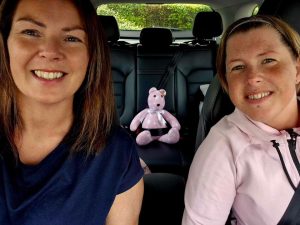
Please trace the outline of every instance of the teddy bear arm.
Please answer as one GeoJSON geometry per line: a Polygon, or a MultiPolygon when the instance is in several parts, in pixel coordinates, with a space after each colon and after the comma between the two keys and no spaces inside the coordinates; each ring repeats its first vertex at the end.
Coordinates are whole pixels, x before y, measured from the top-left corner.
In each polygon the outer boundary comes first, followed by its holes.
{"type": "Polygon", "coordinates": [[[144,119],[147,113],[147,110],[149,109],[145,109],[143,110],[136,115],[133,119],[130,125],[130,129],[131,131],[135,131],[142,122],[144,119]]]}
{"type": "Polygon", "coordinates": [[[163,116],[166,120],[171,126],[173,128],[177,128],[179,130],[181,127],[177,119],[172,114],[167,111],[164,111],[164,112],[163,116]]]}

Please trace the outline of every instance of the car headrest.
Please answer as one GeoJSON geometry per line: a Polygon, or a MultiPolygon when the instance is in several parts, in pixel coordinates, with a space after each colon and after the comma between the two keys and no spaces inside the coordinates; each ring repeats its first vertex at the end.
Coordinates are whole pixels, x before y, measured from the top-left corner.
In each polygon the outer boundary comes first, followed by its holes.
{"type": "Polygon", "coordinates": [[[141,30],[140,37],[140,42],[143,46],[156,48],[167,47],[171,45],[173,41],[173,38],[171,30],[167,28],[144,28],[141,30]]]}
{"type": "Polygon", "coordinates": [[[299,34],[300,32],[300,1],[298,0],[281,0],[277,1],[271,0],[265,0],[262,4],[259,10],[258,14],[261,14],[272,15],[282,19],[293,27],[299,34]]]}
{"type": "Polygon", "coordinates": [[[199,121],[196,140],[196,150],[198,148],[207,135],[213,125],[215,125],[220,119],[229,114],[233,112],[235,107],[231,101],[228,95],[221,86],[221,85],[217,76],[215,76],[210,85],[206,93],[203,104],[200,117],[199,115],[199,121]]]}
{"type": "Polygon", "coordinates": [[[98,16],[100,23],[101,23],[104,30],[104,32],[106,36],[107,41],[112,42],[116,42],[119,40],[120,36],[119,28],[116,20],[114,16],[108,16],[100,15],[98,16]]]}
{"type": "Polygon", "coordinates": [[[223,31],[223,26],[222,19],[221,15],[217,12],[213,11],[214,12],[199,12],[196,16],[194,21],[193,30],[193,36],[197,38],[198,39],[211,39],[215,37],[217,37],[221,35],[223,31]]]}

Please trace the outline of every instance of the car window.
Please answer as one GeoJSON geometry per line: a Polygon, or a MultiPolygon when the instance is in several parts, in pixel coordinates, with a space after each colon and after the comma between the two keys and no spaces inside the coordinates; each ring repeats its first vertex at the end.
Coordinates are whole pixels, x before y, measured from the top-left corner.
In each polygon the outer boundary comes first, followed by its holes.
{"type": "Polygon", "coordinates": [[[257,15],[257,14],[259,10],[259,6],[257,4],[253,10],[252,15],[257,15]]]}
{"type": "Polygon", "coordinates": [[[165,27],[169,28],[173,30],[191,30],[192,28],[194,19],[196,14],[201,11],[212,11],[211,7],[201,4],[146,4],[124,3],[122,4],[110,4],[100,5],[97,9],[97,13],[103,15],[114,15],[117,19],[120,30],[140,30],[145,27],[165,27]]]}
{"type": "Polygon", "coordinates": [[[115,4],[103,4],[97,7],[97,11],[98,15],[113,15],[116,19],[118,23],[120,31],[121,38],[126,39],[126,38],[133,39],[138,38],[140,30],[146,27],[162,27],[171,29],[176,40],[181,39],[188,39],[192,37],[192,30],[194,19],[197,13],[203,11],[214,11],[210,6],[201,4],[150,4],[128,3],[122,3],[118,4],[114,3],[115,4]]]}

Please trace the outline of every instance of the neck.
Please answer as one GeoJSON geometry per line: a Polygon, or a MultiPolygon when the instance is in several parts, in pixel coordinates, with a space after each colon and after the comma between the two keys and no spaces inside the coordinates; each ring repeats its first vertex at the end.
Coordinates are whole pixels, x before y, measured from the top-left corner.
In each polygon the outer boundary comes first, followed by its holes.
{"type": "Polygon", "coordinates": [[[30,164],[34,164],[38,163],[50,153],[60,143],[71,127],[73,120],[73,114],[72,101],[53,104],[42,104],[34,102],[26,101],[26,103],[21,101],[17,103],[20,111],[23,124],[21,128],[16,128],[15,137],[15,141],[17,146],[20,159],[23,163],[30,164]]]}
{"type": "Polygon", "coordinates": [[[45,133],[50,133],[54,131],[63,130],[69,129],[73,119],[72,103],[64,104],[66,103],[52,105],[26,102],[26,104],[21,102],[18,105],[23,123],[23,128],[22,132],[35,131],[39,132],[40,131],[47,132],[45,133]]]}
{"type": "MultiPolygon", "coordinates": [[[[275,125],[270,125],[274,128],[280,131],[280,130],[284,130],[292,128],[299,127],[300,125],[300,117],[299,113],[300,113],[299,107],[300,107],[298,102],[296,98],[296,106],[297,107],[290,107],[289,111],[287,106],[283,111],[282,110],[281,117],[283,119],[275,119],[275,125]]],[[[290,104],[295,104],[292,100],[290,104]]]]}

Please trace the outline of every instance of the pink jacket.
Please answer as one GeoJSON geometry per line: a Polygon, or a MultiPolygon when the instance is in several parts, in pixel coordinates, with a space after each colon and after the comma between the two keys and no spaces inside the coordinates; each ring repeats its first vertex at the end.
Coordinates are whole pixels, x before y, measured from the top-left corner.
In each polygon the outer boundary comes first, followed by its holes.
{"type": "MultiPolygon", "coordinates": [[[[182,223],[184,225],[224,225],[230,211],[232,207],[238,225],[246,224],[249,225],[273,225],[277,224],[284,213],[293,195],[294,191],[287,179],[283,169],[277,152],[270,140],[275,140],[279,143],[279,147],[289,174],[294,185],[297,186],[299,181],[299,174],[290,154],[287,141],[291,136],[285,131],[278,131],[262,123],[253,121],[237,109],[230,115],[225,117],[211,129],[209,134],[198,150],[191,166],[187,183],[185,195],[185,210],[182,223]]],[[[296,153],[299,160],[300,148],[300,136],[297,139],[296,153]]],[[[300,134],[300,128],[294,128],[295,133],[300,134]]]]}

